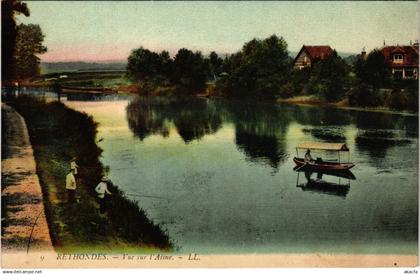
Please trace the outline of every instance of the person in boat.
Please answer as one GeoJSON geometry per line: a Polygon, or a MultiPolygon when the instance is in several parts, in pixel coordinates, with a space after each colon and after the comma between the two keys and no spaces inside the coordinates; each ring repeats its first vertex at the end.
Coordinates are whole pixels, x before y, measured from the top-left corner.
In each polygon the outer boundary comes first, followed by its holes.
{"type": "Polygon", "coordinates": [[[304,159],[305,164],[308,163],[313,163],[315,162],[312,157],[310,153],[310,150],[308,149],[305,154],[304,159]]]}

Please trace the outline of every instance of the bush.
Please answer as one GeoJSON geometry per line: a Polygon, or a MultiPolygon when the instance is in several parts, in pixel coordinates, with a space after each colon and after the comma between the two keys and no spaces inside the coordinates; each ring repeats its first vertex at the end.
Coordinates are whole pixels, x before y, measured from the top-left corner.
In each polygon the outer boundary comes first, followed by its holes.
{"type": "Polygon", "coordinates": [[[350,106],[374,107],[375,107],[379,106],[381,102],[380,97],[378,92],[371,89],[370,89],[368,85],[363,83],[357,83],[347,94],[350,106]]]}
{"type": "Polygon", "coordinates": [[[418,112],[419,104],[419,88],[417,80],[416,82],[412,83],[412,85],[408,86],[405,90],[407,98],[408,103],[406,108],[412,111],[418,112]]]}
{"type": "Polygon", "coordinates": [[[391,109],[402,110],[407,108],[409,103],[408,102],[408,98],[407,93],[401,90],[401,89],[396,88],[392,90],[392,91],[387,97],[385,101],[385,106],[391,108],[391,109]]]}

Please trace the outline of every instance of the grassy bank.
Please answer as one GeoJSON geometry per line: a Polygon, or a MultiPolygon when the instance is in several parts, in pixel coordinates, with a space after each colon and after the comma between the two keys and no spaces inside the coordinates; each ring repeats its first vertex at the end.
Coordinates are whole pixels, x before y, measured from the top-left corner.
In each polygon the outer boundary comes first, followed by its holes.
{"type": "Polygon", "coordinates": [[[397,110],[386,107],[359,107],[350,105],[347,99],[342,100],[337,102],[326,102],[312,95],[306,96],[297,96],[289,98],[281,99],[276,100],[277,103],[283,103],[301,105],[312,106],[331,107],[344,109],[361,111],[378,112],[390,113],[408,115],[418,115],[418,112],[413,112],[401,110],[397,110]]]}
{"type": "Polygon", "coordinates": [[[74,251],[97,251],[118,252],[122,251],[137,252],[145,252],[157,249],[170,250],[172,245],[167,234],[157,225],[148,219],[144,211],[135,203],[124,197],[124,193],[113,184],[109,185],[109,190],[114,194],[110,196],[108,207],[105,214],[100,214],[94,189],[104,174],[106,169],[99,160],[102,151],[95,142],[97,124],[88,115],[73,110],[58,102],[47,103],[28,97],[23,97],[6,101],[23,116],[27,124],[37,166],[37,172],[41,182],[46,210],[47,218],[53,243],[57,250],[74,251]],[[77,181],[78,186],[77,193],[78,203],[68,204],[65,187],[65,177],[69,169],[69,162],[72,157],[77,157],[79,167],[77,181]]]}

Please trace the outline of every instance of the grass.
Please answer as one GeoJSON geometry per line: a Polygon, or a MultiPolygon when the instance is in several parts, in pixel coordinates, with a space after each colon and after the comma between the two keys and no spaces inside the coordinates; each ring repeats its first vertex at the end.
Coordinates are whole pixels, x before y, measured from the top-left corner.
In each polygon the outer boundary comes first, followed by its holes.
{"type": "Polygon", "coordinates": [[[108,71],[97,71],[99,72],[91,71],[84,72],[74,72],[52,73],[43,75],[32,81],[27,85],[44,86],[52,85],[52,81],[47,79],[59,78],[61,74],[62,75],[66,75],[68,78],[60,78],[59,81],[60,85],[64,86],[85,87],[95,87],[114,88],[127,86],[133,84],[125,77],[125,72],[115,71],[116,72],[108,71]]]}
{"type": "Polygon", "coordinates": [[[27,124],[37,166],[37,171],[42,187],[47,218],[53,243],[57,250],[76,251],[80,249],[101,250],[128,250],[141,252],[157,250],[155,249],[170,251],[172,247],[169,237],[159,226],[153,223],[136,203],[126,198],[123,192],[116,186],[110,183],[109,188],[113,195],[109,196],[109,203],[105,214],[100,214],[94,189],[102,177],[106,173],[106,169],[99,160],[102,151],[95,142],[97,130],[97,125],[90,116],[73,110],[58,102],[46,103],[37,99],[28,97],[21,97],[8,101],[24,118],[27,124]],[[78,161],[77,192],[78,203],[72,204],[67,203],[65,184],[65,177],[69,169],[69,165],[71,157],[76,157],[78,161]]]}

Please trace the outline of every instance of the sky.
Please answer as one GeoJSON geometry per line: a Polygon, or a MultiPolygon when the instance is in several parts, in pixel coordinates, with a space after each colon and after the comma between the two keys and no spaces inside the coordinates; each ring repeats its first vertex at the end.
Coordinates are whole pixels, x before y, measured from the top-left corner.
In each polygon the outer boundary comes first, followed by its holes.
{"type": "Polygon", "coordinates": [[[168,50],[173,56],[182,47],[194,50],[199,50],[206,54],[213,50],[219,53],[232,53],[240,50],[244,43],[254,38],[263,39],[273,34],[284,37],[288,45],[288,51],[297,52],[304,45],[329,45],[339,52],[358,53],[365,47],[368,51],[386,44],[407,44],[418,39],[419,29],[418,2],[383,2],[379,1],[367,2],[346,2],[342,1],[324,2],[291,2],[285,1],[255,2],[185,2],[181,1],[171,2],[99,1],[27,1],[31,14],[28,18],[22,15],[17,16],[19,22],[39,24],[45,35],[44,44],[48,47],[48,52],[40,56],[43,62],[66,61],[93,61],[126,60],[132,50],[141,46],[154,51],[168,50]]]}

